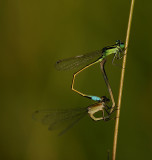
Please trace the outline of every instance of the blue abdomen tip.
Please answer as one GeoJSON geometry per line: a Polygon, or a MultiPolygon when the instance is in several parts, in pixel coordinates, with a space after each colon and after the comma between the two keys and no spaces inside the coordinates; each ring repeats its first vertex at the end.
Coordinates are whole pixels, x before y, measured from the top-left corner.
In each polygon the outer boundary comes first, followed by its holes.
{"type": "Polygon", "coordinates": [[[96,96],[91,96],[91,99],[95,101],[101,101],[101,98],[96,96]]]}

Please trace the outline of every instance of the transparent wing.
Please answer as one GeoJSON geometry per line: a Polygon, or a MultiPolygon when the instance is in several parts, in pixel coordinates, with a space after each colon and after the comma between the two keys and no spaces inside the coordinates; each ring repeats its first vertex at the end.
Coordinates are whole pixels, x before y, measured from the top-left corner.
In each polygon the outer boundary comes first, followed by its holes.
{"type": "Polygon", "coordinates": [[[74,120],[64,129],[59,133],[59,136],[63,135],[63,134],[71,128],[77,123],[80,121],[78,120],[80,120],[86,115],[87,115],[85,111],[82,115],[81,113],[77,118],[74,119],[76,120],[74,120]]]}
{"type": "Polygon", "coordinates": [[[98,51],[93,52],[82,55],[77,56],[61,60],[57,61],[55,65],[56,69],[59,70],[68,70],[76,68],[76,67],[84,64],[87,63],[87,62],[92,60],[92,62],[96,60],[100,57],[102,56],[102,50],[98,50],[98,51]]]}
{"type": "Polygon", "coordinates": [[[70,109],[54,110],[38,110],[34,112],[33,117],[35,119],[42,122],[43,124],[48,125],[49,125],[49,128],[47,129],[52,130],[57,129],[62,126],[63,126],[68,123],[69,124],[67,128],[63,130],[60,134],[71,128],[71,127],[83,117],[86,115],[87,115],[87,108],[78,108],[74,109],[70,109]]]}

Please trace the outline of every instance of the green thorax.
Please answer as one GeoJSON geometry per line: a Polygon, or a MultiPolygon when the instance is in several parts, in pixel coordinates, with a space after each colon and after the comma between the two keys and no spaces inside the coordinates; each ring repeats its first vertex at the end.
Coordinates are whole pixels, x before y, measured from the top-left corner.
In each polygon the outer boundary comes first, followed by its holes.
{"type": "Polygon", "coordinates": [[[109,49],[108,49],[103,52],[103,56],[106,57],[112,54],[118,53],[116,52],[120,50],[117,49],[117,47],[109,49]]]}
{"type": "Polygon", "coordinates": [[[117,40],[115,44],[104,48],[102,50],[103,59],[104,58],[112,54],[117,54],[123,52],[123,51],[125,47],[124,43],[123,43],[119,40],[117,40]]]}
{"type": "Polygon", "coordinates": [[[96,63],[101,62],[103,59],[112,54],[120,55],[120,53],[122,53],[124,51],[125,47],[124,43],[123,43],[119,40],[117,40],[115,44],[110,46],[104,47],[102,50],[102,55],[99,59],[99,60],[94,63],[96,63]]]}

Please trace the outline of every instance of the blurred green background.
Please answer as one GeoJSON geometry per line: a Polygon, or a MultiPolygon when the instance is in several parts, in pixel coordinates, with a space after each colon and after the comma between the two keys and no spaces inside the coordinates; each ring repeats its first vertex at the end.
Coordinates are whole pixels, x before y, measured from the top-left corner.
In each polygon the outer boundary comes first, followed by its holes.
{"type": "MultiPolygon", "coordinates": [[[[115,40],[119,39],[125,41],[130,5],[130,1],[114,0],[97,0],[93,1],[81,0],[58,0],[44,1],[36,0],[12,0],[14,1],[1,0],[0,3],[0,113],[0,159],[21,160],[21,159],[28,160],[78,160],[107,159],[107,150],[110,149],[110,157],[112,153],[112,149],[114,128],[114,121],[105,122],[101,121],[96,123],[87,117],[61,137],[56,136],[58,132],[49,132],[47,127],[37,122],[32,119],[32,114],[36,109],[55,108],[64,108],[85,107],[93,102],[78,95],[71,91],[70,87],[72,78],[72,73],[76,71],[59,72],[55,70],[54,64],[59,59],[65,58],[93,51],[115,43],[115,40]]],[[[152,55],[151,51],[152,41],[151,39],[152,31],[151,11],[152,1],[136,1],[135,6],[131,31],[128,53],[121,112],[117,154],[117,160],[150,159],[152,147],[152,107],[151,103],[152,89],[152,78],[151,73],[152,55]]],[[[105,95],[109,96],[100,70],[99,63],[80,74],[76,80],[75,88],[83,92],[99,96],[105,95]]],[[[112,57],[108,57],[108,61],[106,65],[106,70],[116,99],[117,101],[121,69],[111,64],[112,57]]]]}

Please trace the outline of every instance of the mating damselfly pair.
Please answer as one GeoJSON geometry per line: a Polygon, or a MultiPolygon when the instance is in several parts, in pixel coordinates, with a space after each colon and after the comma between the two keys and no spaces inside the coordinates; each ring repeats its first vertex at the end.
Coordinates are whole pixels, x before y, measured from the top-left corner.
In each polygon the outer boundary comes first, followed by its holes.
{"type": "Polygon", "coordinates": [[[113,112],[114,110],[115,104],[111,88],[106,74],[104,68],[104,62],[102,65],[102,63],[108,55],[114,54],[114,56],[112,62],[113,64],[115,59],[120,59],[123,55],[125,48],[124,43],[123,43],[119,40],[117,40],[115,44],[110,46],[105,47],[101,50],[100,50],[86,54],[73,57],[57,61],[56,64],[56,69],[59,70],[66,70],[73,69],[84,64],[89,63],[84,67],[75,73],[73,75],[72,84],[71,89],[79,94],[84,97],[91,99],[95,101],[96,102],[88,107],[71,109],[64,109],[58,110],[54,109],[46,110],[40,110],[36,111],[33,115],[34,118],[41,121],[44,125],[45,124],[49,125],[49,130],[52,130],[57,128],[63,124],[69,122],[70,122],[66,129],[59,133],[62,134],[70,128],[77,122],[86,115],[88,114],[92,120],[96,121],[101,120],[107,121],[111,119],[110,116],[113,112]],[[96,96],[88,95],[74,89],[74,83],[76,75],[77,75],[84,70],[89,67],[95,64],[100,62],[102,72],[112,100],[113,105],[110,108],[107,104],[110,100],[105,96],[100,97],[96,96]],[[93,115],[98,111],[102,111],[102,116],[97,118],[93,115]],[[107,115],[105,117],[105,111],[107,115]]]}

